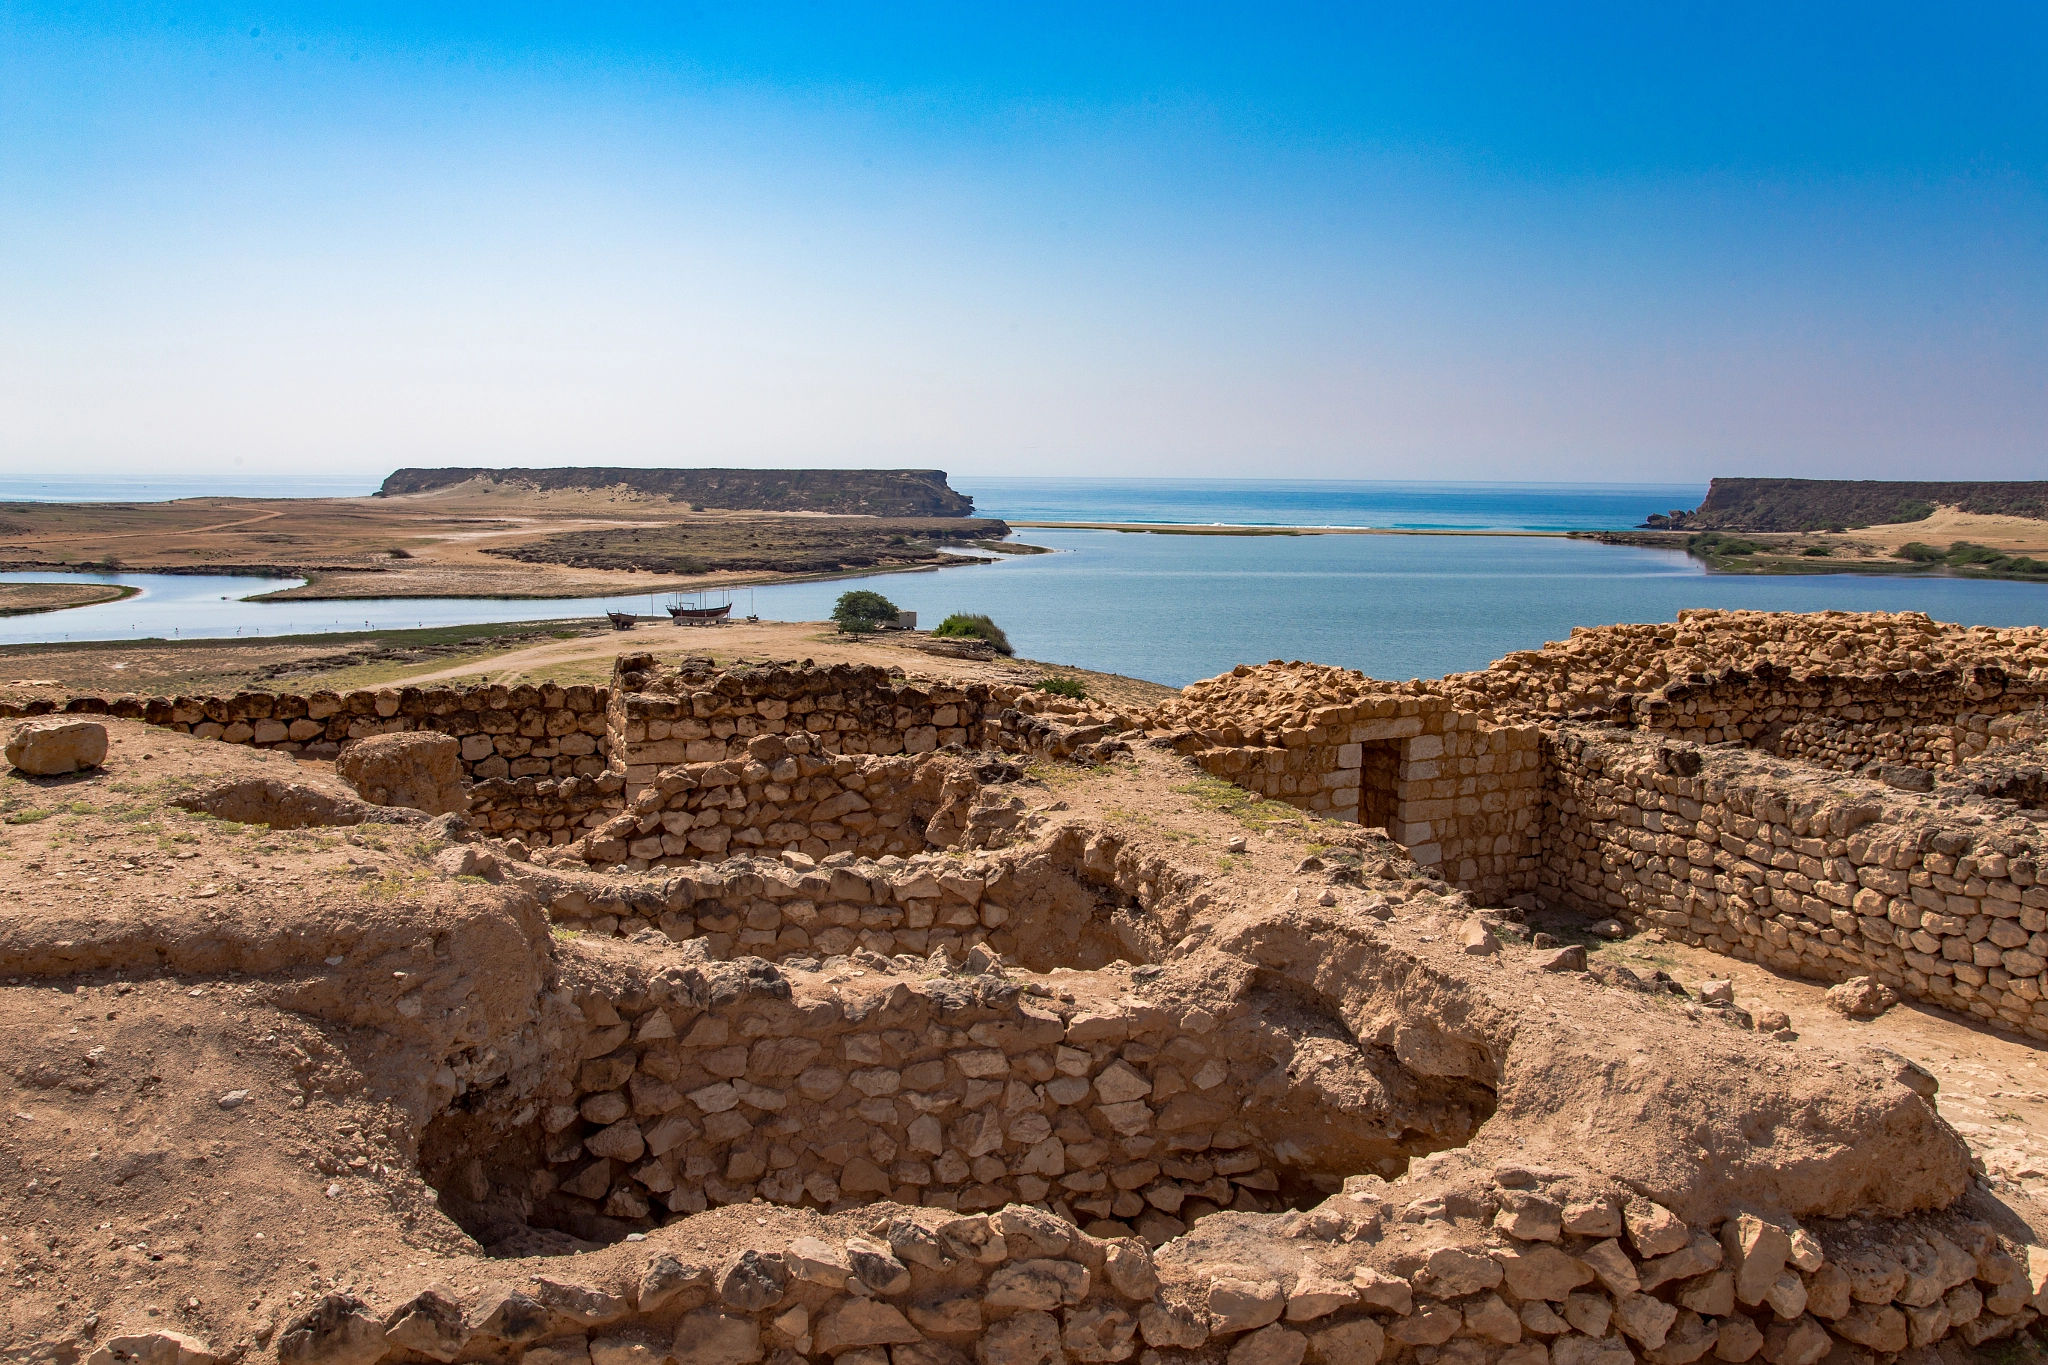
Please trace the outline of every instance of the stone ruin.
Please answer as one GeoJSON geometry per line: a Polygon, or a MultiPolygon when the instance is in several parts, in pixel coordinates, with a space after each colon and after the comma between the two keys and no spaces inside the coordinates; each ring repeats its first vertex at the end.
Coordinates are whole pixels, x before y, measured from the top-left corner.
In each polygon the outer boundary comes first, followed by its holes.
{"type": "MultiPolygon", "coordinates": [[[[1582,950],[1535,946],[1521,921],[1539,903],[1579,910],[1826,981],[1871,975],[1900,992],[2039,1038],[2048,910],[2037,876],[2043,631],[1960,631],[1914,618],[1685,613],[1675,626],[1610,628],[1464,676],[1396,685],[1302,664],[1240,668],[1143,715],[856,669],[719,670],[634,656],[587,698],[401,692],[322,708],[349,739],[412,730],[504,737],[590,736],[601,772],[472,774],[469,816],[443,816],[439,883],[358,936],[223,917],[197,946],[140,924],[97,938],[14,935],[5,970],[38,981],[244,974],[248,998],[329,1029],[331,1062],[378,1076],[405,1159],[390,1178],[422,1194],[461,1249],[396,1268],[421,1225],[392,1215],[393,1275],[253,1317],[225,1313],[207,1338],[130,1318],[91,1358],[203,1365],[260,1349],[291,1365],[530,1359],[534,1365],[1054,1364],[1067,1361],[1511,1365],[1869,1362],[2028,1330],[2048,1305],[2048,1254],[1975,1175],[1968,1149],[1933,1109],[1934,1077],[1878,1046],[1831,1058],[1785,1048],[1735,1010],[1585,971],[1582,950]],[[1199,769],[1301,810],[1316,848],[1294,871],[1230,872],[1180,830],[1059,809],[1033,775],[1080,759],[1094,785],[1199,769]]],[[[63,709],[187,726],[180,714],[293,713],[302,699],[191,703],[95,698],[63,709]]],[[[304,1110],[329,1104],[305,1048],[304,1110]]]]}

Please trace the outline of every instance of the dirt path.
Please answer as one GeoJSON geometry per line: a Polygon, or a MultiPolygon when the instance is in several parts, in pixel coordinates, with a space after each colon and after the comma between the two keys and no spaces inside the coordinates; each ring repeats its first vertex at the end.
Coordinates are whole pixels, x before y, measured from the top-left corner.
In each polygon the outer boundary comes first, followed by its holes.
{"type": "Polygon", "coordinates": [[[623,653],[651,652],[664,656],[704,654],[724,665],[743,660],[812,660],[821,665],[848,663],[888,666],[959,682],[1030,682],[1054,673],[1082,677],[1092,695],[1119,704],[1149,705],[1174,691],[1162,685],[1023,659],[967,660],[927,654],[894,642],[890,636],[864,638],[839,635],[830,623],[738,622],[709,627],[645,626],[635,630],[534,645],[392,679],[411,686],[458,682],[597,681],[609,676],[614,658],[623,653]]]}

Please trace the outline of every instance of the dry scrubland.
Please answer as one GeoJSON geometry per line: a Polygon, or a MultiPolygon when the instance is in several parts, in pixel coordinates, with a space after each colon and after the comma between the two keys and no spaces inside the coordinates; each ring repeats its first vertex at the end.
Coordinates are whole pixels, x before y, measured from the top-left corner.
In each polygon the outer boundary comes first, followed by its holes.
{"type": "MultiPolygon", "coordinates": [[[[882,503],[854,515],[768,511],[751,498],[736,507],[695,503],[630,485],[549,484],[479,477],[390,496],[336,499],[198,498],[155,503],[9,504],[0,507],[0,564],[11,570],[116,566],[133,571],[258,573],[307,576],[310,583],[275,596],[308,599],[447,597],[545,598],[660,593],[843,572],[931,566],[942,559],[939,546],[1006,535],[1001,521],[965,519],[959,513],[892,515],[898,508],[882,503]]],[[[906,509],[931,501],[950,509],[962,499],[948,494],[908,500],[906,509]]]]}
{"type": "Polygon", "coordinates": [[[1395,685],[1305,664],[1249,666],[1165,700],[1064,701],[1009,678],[846,661],[799,668],[628,654],[605,682],[37,700],[111,732],[104,768],[1,785],[8,1112],[9,1350],[28,1358],[337,1365],[528,1358],[537,1365],[938,1365],[1105,1361],[1511,1365],[1875,1362],[1914,1353],[2025,1352],[2048,1296],[2035,1005],[2040,996],[2043,631],[1965,631],[1916,618],[1688,613],[1675,626],[1606,628],[1449,679],[1395,685]]]}

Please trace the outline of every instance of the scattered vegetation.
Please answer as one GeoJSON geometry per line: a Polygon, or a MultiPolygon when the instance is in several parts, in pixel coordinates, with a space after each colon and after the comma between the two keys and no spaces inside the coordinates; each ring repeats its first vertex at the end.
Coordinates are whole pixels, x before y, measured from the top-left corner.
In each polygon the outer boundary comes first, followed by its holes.
{"type": "Polygon", "coordinates": [[[2027,556],[2011,556],[1990,547],[1965,541],[1956,541],[1945,551],[1921,542],[1909,542],[1894,553],[1895,557],[1917,563],[1943,566],[1974,574],[2020,577],[2048,576],[2048,562],[2027,556]]]}
{"type": "Polygon", "coordinates": [[[1742,557],[1756,554],[1762,547],[1754,542],[1712,531],[1707,531],[1688,538],[1686,548],[1689,554],[1702,559],[1710,559],[1718,557],[1742,557]]]}
{"type": "Polygon", "coordinates": [[[872,632],[885,625],[894,625],[899,614],[899,608],[887,598],[871,590],[854,590],[841,594],[836,603],[831,618],[842,632],[859,634],[872,632]]]}
{"type": "Polygon", "coordinates": [[[954,613],[943,620],[931,633],[937,637],[962,638],[977,638],[987,642],[1004,655],[1015,654],[1004,632],[988,615],[954,613]]]}
{"type": "Polygon", "coordinates": [[[1832,552],[1830,547],[1822,546],[1810,546],[1800,551],[1803,557],[1829,557],[1832,552]]]}
{"type": "Polygon", "coordinates": [[[1193,798],[1201,805],[1236,819],[1250,830],[1262,831],[1279,824],[1311,825],[1314,817],[1291,806],[1261,797],[1220,778],[1204,776],[1192,782],[1173,788],[1176,792],[1193,798]]]}
{"type": "Polygon", "coordinates": [[[1086,685],[1081,679],[1067,676],[1043,678],[1034,685],[1035,690],[1073,700],[1084,700],[1088,695],[1086,685]]]}

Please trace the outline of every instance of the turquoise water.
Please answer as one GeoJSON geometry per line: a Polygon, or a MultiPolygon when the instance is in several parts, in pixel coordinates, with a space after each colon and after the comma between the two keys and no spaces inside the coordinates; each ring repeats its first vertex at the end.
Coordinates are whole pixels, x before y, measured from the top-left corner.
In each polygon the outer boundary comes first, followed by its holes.
{"type": "Polygon", "coordinates": [[[1368,527],[1422,529],[1517,529],[1553,531],[1624,528],[1640,525],[1649,513],[1696,507],[1706,494],[1705,484],[1502,484],[1303,480],[1011,479],[953,477],[950,486],[974,497],[980,514],[1023,520],[1368,527]]]}
{"type": "MultiPolygon", "coordinates": [[[[2037,584],[1941,579],[1902,580],[1844,575],[1774,578],[1709,575],[1681,553],[1544,538],[1400,536],[1206,537],[1034,529],[1019,537],[1059,552],[929,571],[735,590],[735,612],[783,620],[821,620],[839,594],[857,586],[880,591],[930,625],[952,611],[989,613],[1025,656],[1179,684],[1246,662],[1285,657],[1346,665],[1380,677],[1438,676],[1566,636],[1573,625],[1669,620],[1682,608],[1916,610],[1963,624],[2048,625],[2048,588],[2037,584]]],[[[1652,510],[1693,504],[1704,490],[1673,486],[1417,485],[957,479],[989,513],[1029,519],[1522,527],[1536,529],[1628,524],[1652,510]]],[[[294,581],[134,574],[92,577],[142,586],[143,595],[120,603],[0,621],[0,643],[87,639],[230,637],[594,616],[608,608],[648,613],[657,609],[646,594],[560,601],[445,599],[332,603],[243,601],[294,581]]],[[[673,627],[642,627],[651,648],[670,648],[673,627]]]]}

